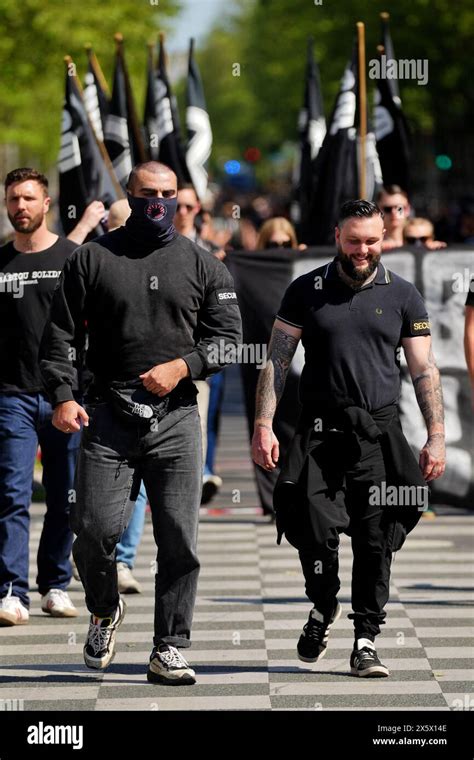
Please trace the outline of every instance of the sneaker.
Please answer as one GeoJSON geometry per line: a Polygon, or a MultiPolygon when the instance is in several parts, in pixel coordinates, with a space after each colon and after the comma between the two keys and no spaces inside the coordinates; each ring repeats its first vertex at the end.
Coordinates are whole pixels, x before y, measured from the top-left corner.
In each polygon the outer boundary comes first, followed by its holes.
{"type": "Polygon", "coordinates": [[[178,649],[169,645],[160,645],[160,647],[154,647],[151,654],[147,675],[147,680],[151,683],[156,683],[172,685],[191,685],[196,682],[195,673],[190,667],[188,663],[180,653],[178,649]]]}
{"type": "Polygon", "coordinates": [[[381,663],[373,646],[360,646],[360,642],[355,645],[350,659],[351,675],[362,677],[386,677],[390,675],[388,668],[381,663]],[[356,648],[358,646],[361,648],[356,648]]]}
{"type": "Polygon", "coordinates": [[[322,658],[326,653],[328,637],[331,627],[341,615],[342,609],[341,605],[337,601],[335,611],[327,623],[322,614],[314,607],[310,612],[308,621],[304,626],[297,647],[298,658],[304,662],[315,662],[322,658]]]}
{"type": "Polygon", "coordinates": [[[7,595],[0,602],[0,626],[8,626],[26,624],[29,619],[29,611],[22,603],[18,597],[12,595],[12,583],[10,583],[9,589],[7,595]]]}
{"type": "Polygon", "coordinates": [[[119,593],[123,594],[142,593],[142,589],[138,581],[134,577],[130,569],[126,563],[122,562],[117,562],[118,589],[119,593]]]}
{"type": "Polygon", "coordinates": [[[201,500],[201,504],[206,504],[210,502],[214,497],[222,486],[223,482],[219,476],[213,474],[203,475],[203,482],[201,500]]]}
{"type": "Polygon", "coordinates": [[[80,582],[81,582],[81,579],[79,574],[78,569],[75,562],[73,558],[71,558],[72,570],[72,572],[74,579],[80,582]]]}
{"type": "Polygon", "coordinates": [[[79,613],[73,604],[67,592],[61,589],[50,589],[47,594],[42,596],[41,603],[41,607],[42,611],[49,614],[54,617],[68,618],[73,617],[77,617],[79,613]]]}
{"type": "Polygon", "coordinates": [[[84,657],[84,661],[87,667],[95,669],[103,669],[107,667],[113,659],[115,652],[115,642],[116,630],[124,619],[126,607],[124,601],[120,598],[118,607],[113,618],[100,618],[91,614],[89,628],[86,641],[83,651],[84,657]]]}

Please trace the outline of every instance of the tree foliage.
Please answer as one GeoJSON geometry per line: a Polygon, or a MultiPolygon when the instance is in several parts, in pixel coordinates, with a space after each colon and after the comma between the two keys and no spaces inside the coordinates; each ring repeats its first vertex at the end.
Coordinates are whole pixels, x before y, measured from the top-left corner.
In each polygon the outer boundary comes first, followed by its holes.
{"type": "MultiPolygon", "coordinates": [[[[399,82],[404,109],[415,133],[426,135],[466,134],[474,113],[474,61],[468,52],[474,33],[474,5],[469,0],[398,0],[389,4],[386,0],[325,0],[319,5],[311,0],[240,0],[234,20],[221,24],[213,30],[199,59],[202,70],[215,138],[214,158],[224,151],[239,159],[248,145],[255,145],[267,156],[289,139],[297,139],[296,122],[303,95],[306,42],[309,33],[314,37],[316,54],[320,69],[326,116],[330,114],[345,64],[350,55],[357,20],[366,22],[367,61],[376,56],[376,45],[380,43],[380,12],[387,11],[391,14],[391,29],[396,59],[428,59],[429,81],[424,87],[411,80],[399,82]],[[238,78],[231,78],[231,65],[235,60],[241,63],[243,74],[238,78]]],[[[369,90],[374,84],[368,79],[369,90]]]]}
{"type": "Polygon", "coordinates": [[[158,31],[169,27],[169,18],[179,10],[179,0],[162,0],[157,4],[149,0],[31,0],[1,0],[0,7],[0,124],[0,142],[19,145],[21,161],[34,159],[44,171],[54,164],[59,146],[61,109],[64,92],[64,54],[73,56],[81,82],[87,66],[84,44],[92,44],[110,84],[115,48],[113,34],[120,31],[125,37],[125,50],[140,114],[142,110],[145,84],[146,43],[151,39],[155,39],[158,31]]]}

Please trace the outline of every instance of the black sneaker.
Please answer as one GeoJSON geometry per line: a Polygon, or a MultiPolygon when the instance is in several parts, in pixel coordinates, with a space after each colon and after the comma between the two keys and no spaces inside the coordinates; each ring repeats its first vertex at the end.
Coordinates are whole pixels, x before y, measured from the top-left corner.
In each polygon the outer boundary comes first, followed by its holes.
{"type": "Polygon", "coordinates": [[[176,647],[168,645],[160,645],[160,647],[154,647],[150,657],[149,667],[147,673],[147,680],[151,683],[158,683],[168,685],[191,685],[196,682],[195,673],[190,667],[188,663],[176,647]]]}
{"type": "Polygon", "coordinates": [[[367,646],[365,646],[360,649],[354,649],[351,655],[350,661],[351,671],[351,675],[362,677],[386,677],[390,675],[388,668],[381,663],[375,650],[367,646]]]}
{"type": "Polygon", "coordinates": [[[116,630],[122,622],[125,615],[126,606],[122,598],[120,598],[118,607],[113,618],[100,618],[91,614],[89,628],[86,641],[83,651],[84,661],[87,667],[94,669],[103,669],[107,667],[113,659],[115,652],[115,640],[116,630]]]}
{"type": "Polygon", "coordinates": [[[326,652],[329,632],[331,627],[340,616],[342,610],[341,605],[337,602],[335,610],[329,621],[325,621],[322,615],[314,608],[310,611],[308,621],[304,626],[297,647],[298,658],[304,662],[315,662],[322,658],[326,652]]]}

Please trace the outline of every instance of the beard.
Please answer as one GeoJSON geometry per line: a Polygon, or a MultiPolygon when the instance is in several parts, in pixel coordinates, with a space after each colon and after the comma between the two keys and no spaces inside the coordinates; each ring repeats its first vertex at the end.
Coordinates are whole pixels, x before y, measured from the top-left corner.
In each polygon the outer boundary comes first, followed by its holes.
{"type": "Polygon", "coordinates": [[[351,258],[347,254],[346,255],[339,244],[337,247],[337,260],[346,275],[356,282],[363,283],[374,272],[377,267],[381,257],[381,253],[367,253],[367,266],[359,269],[355,267],[351,258]]]}
{"type": "Polygon", "coordinates": [[[20,221],[16,220],[12,215],[8,214],[9,220],[16,232],[26,234],[30,234],[36,231],[40,227],[43,222],[44,214],[40,213],[35,216],[31,217],[28,221],[24,220],[20,221]]]}

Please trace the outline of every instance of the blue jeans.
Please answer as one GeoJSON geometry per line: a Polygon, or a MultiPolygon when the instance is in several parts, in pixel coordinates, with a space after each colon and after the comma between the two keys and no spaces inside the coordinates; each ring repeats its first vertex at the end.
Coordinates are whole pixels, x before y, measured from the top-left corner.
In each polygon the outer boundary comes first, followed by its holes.
{"type": "Polygon", "coordinates": [[[141,482],[140,490],[135,503],[130,521],[116,548],[116,562],[123,562],[131,569],[134,565],[138,548],[143,531],[145,520],[145,515],[147,500],[147,496],[144,484],[141,482]]]}
{"type": "Polygon", "coordinates": [[[29,607],[28,593],[30,504],[31,500],[35,458],[39,442],[42,452],[43,482],[46,492],[46,512],[37,557],[38,574],[36,580],[40,594],[44,595],[52,588],[66,589],[73,573],[70,558],[73,536],[69,523],[70,503],[73,499],[74,471],[80,440],[80,433],[66,434],[59,431],[51,425],[52,407],[42,394],[12,394],[0,393],[0,598],[6,596],[11,582],[13,595],[19,597],[24,606],[29,607]]]}
{"type": "Polygon", "coordinates": [[[207,449],[204,467],[204,475],[214,474],[214,464],[218,438],[221,410],[224,394],[224,370],[211,376],[208,381],[210,386],[209,402],[207,424],[207,449]]]}
{"type": "Polygon", "coordinates": [[[76,536],[73,547],[73,554],[85,591],[87,608],[98,617],[111,617],[119,603],[116,564],[116,547],[130,519],[133,503],[129,498],[138,490],[139,480],[143,479],[151,506],[154,538],[158,549],[155,571],[155,611],[154,642],[156,646],[164,643],[181,647],[190,647],[190,634],[200,566],[196,551],[202,478],[202,454],[200,422],[196,400],[192,399],[170,412],[155,426],[146,421],[124,420],[108,401],[88,405],[89,425],[83,432],[76,473],[77,501],[72,505],[71,523],[76,536]]]}

